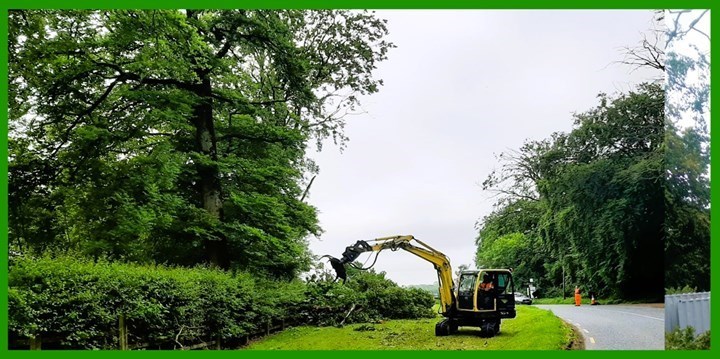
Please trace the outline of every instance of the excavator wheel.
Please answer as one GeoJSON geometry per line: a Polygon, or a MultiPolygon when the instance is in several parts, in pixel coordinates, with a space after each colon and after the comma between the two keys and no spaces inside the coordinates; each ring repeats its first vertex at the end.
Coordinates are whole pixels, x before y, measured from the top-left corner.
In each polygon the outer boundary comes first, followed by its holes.
{"type": "Polygon", "coordinates": [[[499,323],[497,323],[493,321],[485,321],[480,326],[481,330],[481,334],[479,334],[483,337],[490,338],[496,335],[499,331],[499,323]]]}
{"type": "Polygon", "coordinates": [[[443,319],[443,320],[437,323],[435,329],[435,335],[438,336],[448,336],[450,333],[450,329],[449,320],[447,319],[443,319]]]}
{"type": "Polygon", "coordinates": [[[450,320],[449,323],[449,333],[451,334],[455,334],[458,332],[459,328],[457,321],[450,320]]]}

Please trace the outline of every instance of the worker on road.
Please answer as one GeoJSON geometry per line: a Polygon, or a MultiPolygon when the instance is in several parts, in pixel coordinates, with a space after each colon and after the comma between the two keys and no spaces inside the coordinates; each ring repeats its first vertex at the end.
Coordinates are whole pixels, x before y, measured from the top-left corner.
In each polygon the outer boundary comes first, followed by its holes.
{"type": "Polygon", "coordinates": [[[579,287],[576,286],[575,289],[575,306],[580,306],[581,304],[581,296],[579,287]]]}

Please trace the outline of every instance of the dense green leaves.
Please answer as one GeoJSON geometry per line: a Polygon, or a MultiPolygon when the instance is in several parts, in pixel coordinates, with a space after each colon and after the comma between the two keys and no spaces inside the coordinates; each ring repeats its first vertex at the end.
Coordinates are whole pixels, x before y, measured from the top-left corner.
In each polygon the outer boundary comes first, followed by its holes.
{"type": "Polygon", "coordinates": [[[125,316],[131,341],[135,343],[148,343],[153,347],[168,347],[221,337],[228,339],[258,332],[270,320],[290,317],[292,304],[302,301],[302,286],[299,282],[268,285],[245,273],[239,273],[233,276],[220,271],[208,269],[174,269],[161,267],[128,265],[101,261],[96,263],[67,257],[52,259],[47,257],[38,259],[20,258],[13,261],[9,274],[10,296],[10,312],[9,325],[11,338],[41,336],[49,343],[64,348],[117,348],[118,317],[125,316]]]}
{"type": "Polygon", "coordinates": [[[344,284],[327,279],[333,276],[326,272],[315,274],[308,279],[306,289],[306,301],[299,309],[301,317],[306,322],[321,325],[336,325],[340,323],[358,323],[375,321],[383,319],[394,319],[427,318],[435,316],[431,308],[435,301],[431,293],[415,288],[408,289],[400,287],[392,281],[386,278],[384,272],[377,273],[372,270],[362,271],[349,267],[349,280],[344,284]]]}
{"type": "Polygon", "coordinates": [[[371,73],[393,45],[383,39],[387,33],[384,21],[367,12],[346,11],[156,10],[17,10],[9,13],[10,137],[10,246],[25,253],[72,248],[91,256],[132,261],[193,265],[199,263],[251,270],[274,277],[291,278],[309,266],[306,236],[320,233],[315,208],[303,201],[305,177],[318,169],[305,155],[309,140],[330,137],[343,141],[344,115],[358,105],[358,95],[375,93],[381,84],[371,73]]]}
{"type": "Polygon", "coordinates": [[[710,350],[711,338],[710,331],[709,331],[696,335],[695,331],[693,327],[689,326],[683,329],[679,328],[672,332],[666,333],[665,340],[665,350],[710,350]]]}
{"type": "Polygon", "coordinates": [[[160,266],[145,266],[84,260],[69,257],[33,259],[26,257],[12,259],[9,275],[9,328],[11,345],[16,346],[19,339],[39,336],[44,339],[46,348],[118,348],[118,316],[125,316],[131,344],[147,343],[150,348],[173,348],[221,338],[227,343],[236,343],[244,336],[264,333],[268,323],[273,323],[331,325],[385,319],[406,319],[435,316],[430,309],[434,302],[432,295],[417,289],[404,289],[376,273],[356,273],[347,285],[315,278],[305,283],[298,281],[285,282],[262,279],[243,271],[232,275],[220,270],[201,268],[171,268],[160,266]]]}
{"type": "Polygon", "coordinates": [[[709,195],[707,138],[691,129],[681,133],[665,121],[663,89],[657,84],[644,84],[634,92],[613,98],[601,94],[599,107],[575,116],[575,128],[569,134],[556,134],[547,140],[528,143],[518,151],[504,156],[504,170],[487,178],[485,187],[503,194],[494,212],[482,220],[478,240],[477,265],[517,267],[516,277],[521,280],[536,279],[544,295],[558,294],[564,282],[568,288],[578,285],[585,291],[594,291],[606,296],[633,299],[660,299],[665,285],[671,287],[689,285],[708,289],[709,211],[709,195]]]}

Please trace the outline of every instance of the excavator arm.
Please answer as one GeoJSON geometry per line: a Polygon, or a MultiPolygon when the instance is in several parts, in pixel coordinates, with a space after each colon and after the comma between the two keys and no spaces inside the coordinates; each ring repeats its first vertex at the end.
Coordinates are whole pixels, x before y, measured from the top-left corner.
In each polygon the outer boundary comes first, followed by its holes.
{"type": "Polygon", "coordinates": [[[369,252],[379,252],[389,249],[393,251],[400,249],[407,251],[433,264],[437,272],[439,281],[439,291],[441,303],[441,310],[443,315],[448,316],[453,307],[455,300],[453,292],[452,269],[448,257],[444,254],[436,250],[425,243],[415,238],[411,235],[404,235],[400,236],[395,236],[379,238],[365,241],[361,240],[350,246],[346,247],[341,258],[339,259],[329,256],[332,267],[336,270],[338,277],[344,280],[346,279],[345,265],[353,263],[361,254],[369,252]]]}

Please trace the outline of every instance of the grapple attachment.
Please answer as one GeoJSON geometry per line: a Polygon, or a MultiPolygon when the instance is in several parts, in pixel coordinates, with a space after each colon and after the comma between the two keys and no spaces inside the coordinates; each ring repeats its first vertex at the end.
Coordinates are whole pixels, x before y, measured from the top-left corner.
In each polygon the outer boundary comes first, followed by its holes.
{"type": "Polygon", "coordinates": [[[342,279],[344,283],[347,278],[347,274],[346,270],[345,265],[352,262],[359,257],[360,254],[365,252],[372,251],[372,247],[366,241],[360,240],[354,244],[350,246],[346,247],[341,259],[339,259],[329,255],[325,255],[320,258],[329,258],[330,263],[332,267],[336,272],[336,279],[342,279]]]}

